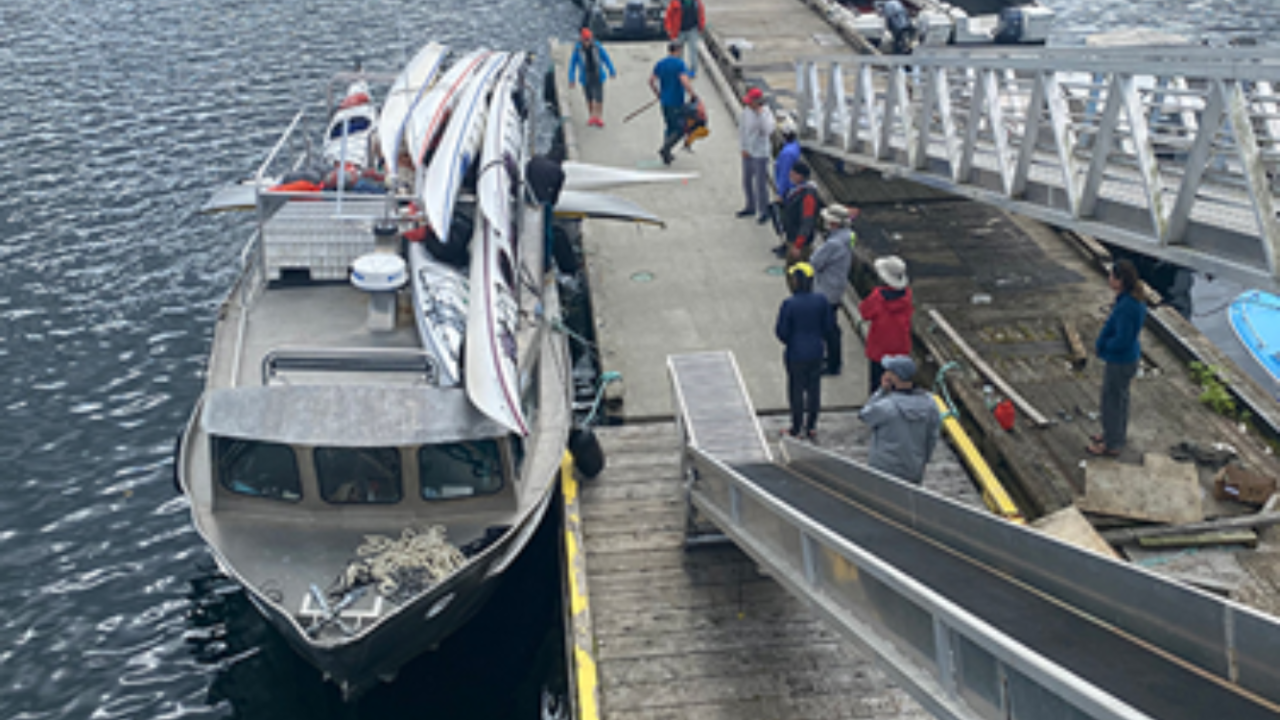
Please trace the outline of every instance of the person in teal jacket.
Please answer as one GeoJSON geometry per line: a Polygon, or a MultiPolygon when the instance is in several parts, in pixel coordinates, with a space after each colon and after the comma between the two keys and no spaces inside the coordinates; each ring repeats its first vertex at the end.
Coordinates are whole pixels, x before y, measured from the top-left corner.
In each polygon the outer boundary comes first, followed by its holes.
{"type": "Polygon", "coordinates": [[[1130,260],[1120,260],[1113,265],[1109,277],[1109,286],[1116,295],[1116,300],[1105,324],[1095,343],[1095,351],[1105,365],[1101,396],[1101,417],[1103,433],[1091,437],[1092,442],[1086,449],[1090,454],[1100,456],[1117,456],[1126,444],[1129,409],[1130,384],[1137,372],[1141,355],[1139,335],[1145,321],[1147,310],[1140,296],[1138,272],[1130,260]]]}
{"type": "Polygon", "coordinates": [[[595,41],[590,29],[582,28],[580,42],[575,44],[569,64],[569,88],[573,88],[577,81],[581,81],[588,106],[589,114],[588,126],[603,128],[603,88],[606,77],[615,78],[616,72],[611,60],[604,47],[595,41]]]}

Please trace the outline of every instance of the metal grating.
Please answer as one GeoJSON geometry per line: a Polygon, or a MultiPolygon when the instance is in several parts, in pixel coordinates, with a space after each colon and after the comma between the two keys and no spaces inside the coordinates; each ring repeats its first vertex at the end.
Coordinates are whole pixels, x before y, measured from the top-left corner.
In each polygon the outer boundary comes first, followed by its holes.
{"type": "Polygon", "coordinates": [[[730,351],[712,352],[669,356],[668,365],[676,400],[689,445],[727,462],[768,462],[772,459],[741,377],[735,358],[730,351]]]}

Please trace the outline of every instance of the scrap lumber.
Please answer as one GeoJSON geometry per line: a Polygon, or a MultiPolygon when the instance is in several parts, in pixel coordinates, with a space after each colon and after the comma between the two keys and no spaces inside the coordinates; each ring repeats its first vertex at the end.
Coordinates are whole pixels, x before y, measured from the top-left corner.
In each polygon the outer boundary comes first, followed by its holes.
{"type": "Polygon", "coordinates": [[[1065,317],[1060,320],[1068,346],[1069,354],[1072,365],[1077,371],[1084,369],[1088,361],[1088,356],[1078,330],[1073,321],[1065,317]]]}
{"type": "Polygon", "coordinates": [[[1036,520],[1031,524],[1039,531],[1075,546],[1115,559],[1121,559],[1121,557],[1110,544],[1105,541],[1078,509],[1073,506],[1068,506],[1036,520]]]}
{"type": "Polygon", "coordinates": [[[1219,545],[1245,545],[1249,547],[1255,547],[1257,543],[1257,535],[1252,529],[1227,529],[1206,532],[1138,538],[1138,542],[1142,547],[1157,548],[1182,547],[1193,547],[1219,545]]]}
{"type": "Polygon", "coordinates": [[[1100,533],[1105,540],[1114,544],[1121,544],[1149,538],[1171,535],[1179,535],[1247,528],[1257,529],[1280,524],[1280,512],[1265,512],[1194,523],[1157,526],[1107,531],[1100,533]]]}
{"type": "Polygon", "coordinates": [[[1076,502],[1079,508],[1087,512],[1151,521],[1175,524],[1203,521],[1201,491],[1195,466],[1176,462],[1166,455],[1149,453],[1144,455],[1143,465],[1138,466],[1111,461],[1090,461],[1086,467],[1085,494],[1076,502]]]}
{"type": "Polygon", "coordinates": [[[1051,422],[1024,398],[987,363],[978,355],[936,309],[929,309],[929,316],[936,326],[944,333],[975,369],[1014,403],[1031,422],[1035,427],[1047,427],[1051,422]]]}

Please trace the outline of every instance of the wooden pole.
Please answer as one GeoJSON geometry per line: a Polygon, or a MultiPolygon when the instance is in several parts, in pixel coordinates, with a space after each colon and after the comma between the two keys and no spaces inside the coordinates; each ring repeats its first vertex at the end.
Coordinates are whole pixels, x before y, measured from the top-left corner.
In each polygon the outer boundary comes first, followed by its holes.
{"type": "Polygon", "coordinates": [[[1105,540],[1114,544],[1120,544],[1136,541],[1141,539],[1175,535],[1188,535],[1206,532],[1247,528],[1259,528],[1280,524],[1280,512],[1263,512],[1254,514],[1181,525],[1168,525],[1105,531],[1100,533],[1105,540]]]}
{"type": "Polygon", "coordinates": [[[972,366],[1006,396],[1011,399],[1036,427],[1045,427],[1052,423],[1020,395],[975,352],[937,310],[931,309],[928,314],[932,320],[968,360],[972,366]]]}

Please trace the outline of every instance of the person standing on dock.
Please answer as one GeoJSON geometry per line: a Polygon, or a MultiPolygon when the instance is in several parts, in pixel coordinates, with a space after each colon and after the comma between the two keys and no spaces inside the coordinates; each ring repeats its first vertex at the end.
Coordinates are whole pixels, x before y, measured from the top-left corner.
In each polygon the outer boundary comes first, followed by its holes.
{"type": "Polygon", "coordinates": [[[656,63],[649,81],[651,89],[658,98],[665,122],[664,141],[659,153],[664,163],[669,165],[674,160],[670,150],[683,138],[685,132],[684,119],[687,92],[690,102],[697,103],[698,99],[694,90],[684,61],[680,58],[681,44],[675,40],[668,44],[668,56],[656,63]]]}
{"type": "Polygon", "coordinates": [[[825,297],[832,309],[833,321],[825,337],[826,359],[822,374],[827,375],[840,375],[842,371],[842,334],[839,326],[838,309],[849,283],[849,274],[853,259],[853,247],[857,237],[851,229],[851,223],[858,215],[858,211],[834,203],[821,211],[821,218],[826,235],[811,257],[810,262],[815,272],[815,292],[825,297]]]}
{"type": "Polygon", "coordinates": [[[606,80],[606,68],[608,78],[616,78],[616,72],[609,56],[602,45],[594,41],[591,30],[583,27],[579,43],[575,44],[569,64],[569,86],[571,90],[575,85],[575,78],[580,76],[589,112],[588,126],[603,128],[603,87],[606,80]]]}
{"type": "Polygon", "coordinates": [[[909,355],[888,355],[883,358],[884,369],[880,386],[859,412],[859,418],[871,427],[872,439],[868,460],[868,466],[917,485],[922,484],[927,464],[937,444],[941,422],[941,416],[932,394],[913,385],[916,365],[909,355]]]}
{"type": "Polygon", "coordinates": [[[781,304],[775,326],[775,335],[785,346],[784,359],[787,375],[789,408],[791,416],[791,427],[783,433],[798,438],[816,439],[816,425],[820,409],[821,376],[824,340],[834,322],[832,310],[825,297],[813,292],[814,270],[808,263],[801,262],[793,265],[788,272],[794,293],[781,304]]]}
{"type": "Polygon", "coordinates": [[[812,250],[812,242],[815,232],[820,201],[816,185],[810,180],[811,168],[802,160],[797,160],[789,170],[790,191],[782,198],[781,223],[785,242],[772,250],[775,255],[786,258],[789,265],[800,260],[807,259],[812,250]]]}
{"type": "Polygon", "coordinates": [[[700,35],[705,29],[705,10],[702,0],[671,0],[666,9],[664,19],[664,27],[671,41],[680,43],[688,51],[683,53],[685,55],[690,77],[696,77],[698,57],[698,42],[700,35]]]}
{"type": "Polygon", "coordinates": [[[914,307],[904,261],[896,256],[889,256],[875,260],[874,267],[883,285],[877,286],[860,302],[858,309],[860,317],[869,326],[866,333],[865,352],[870,364],[869,381],[869,392],[874,395],[882,386],[882,378],[885,368],[881,361],[887,356],[898,356],[909,355],[912,349],[911,324],[914,307]]]}
{"type": "Polygon", "coordinates": [[[770,155],[770,143],[775,124],[772,112],[764,101],[764,93],[758,88],[751,88],[743,98],[744,106],[739,123],[739,141],[742,160],[742,180],[746,205],[735,215],[740,218],[756,215],[759,225],[769,222],[769,203],[768,166],[770,155]]]}
{"type": "Polygon", "coordinates": [[[1141,353],[1139,337],[1148,310],[1142,300],[1138,272],[1130,260],[1120,260],[1113,265],[1108,278],[1109,286],[1117,297],[1105,324],[1095,343],[1095,351],[1105,365],[1101,394],[1101,417],[1103,433],[1091,437],[1092,443],[1085,448],[1091,455],[1117,457],[1126,444],[1129,409],[1130,384],[1138,369],[1141,353]]]}

